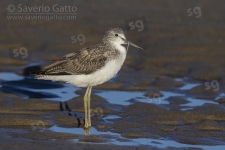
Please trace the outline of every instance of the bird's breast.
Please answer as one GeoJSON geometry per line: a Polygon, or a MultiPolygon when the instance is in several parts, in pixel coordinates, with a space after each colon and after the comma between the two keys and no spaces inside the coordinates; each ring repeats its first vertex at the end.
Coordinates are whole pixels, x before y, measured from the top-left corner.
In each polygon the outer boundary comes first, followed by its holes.
{"type": "Polygon", "coordinates": [[[115,76],[121,68],[124,62],[126,55],[121,55],[117,57],[117,58],[109,60],[103,67],[99,69],[92,73],[92,74],[86,76],[90,76],[87,78],[92,78],[88,80],[90,81],[89,85],[93,86],[104,83],[105,82],[109,80],[115,76]]]}

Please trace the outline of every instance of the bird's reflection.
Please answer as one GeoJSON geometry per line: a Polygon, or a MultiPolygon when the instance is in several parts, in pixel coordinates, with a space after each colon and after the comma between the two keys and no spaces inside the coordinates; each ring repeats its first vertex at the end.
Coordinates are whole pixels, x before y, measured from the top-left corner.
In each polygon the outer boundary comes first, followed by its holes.
{"type": "MultiPolygon", "coordinates": [[[[67,102],[62,103],[64,102],[61,102],[59,103],[60,107],[59,105],[60,111],[67,111],[67,112],[69,116],[73,116],[74,113],[74,117],[77,119],[78,125],[77,123],[77,128],[82,127],[81,124],[84,125],[85,123],[85,119],[82,118],[78,116],[78,114],[74,112],[75,113],[71,112],[71,108],[70,110],[69,106],[67,102]],[[64,110],[63,106],[64,104],[65,108],[64,110]]],[[[86,135],[90,135],[90,133],[91,127],[87,128],[84,128],[84,134],[86,135]]]]}

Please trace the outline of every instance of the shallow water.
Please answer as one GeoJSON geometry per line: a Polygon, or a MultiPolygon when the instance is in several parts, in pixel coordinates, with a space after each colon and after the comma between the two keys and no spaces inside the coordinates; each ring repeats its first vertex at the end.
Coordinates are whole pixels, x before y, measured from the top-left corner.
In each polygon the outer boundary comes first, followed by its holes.
{"type": "MultiPolygon", "coordinates": [[[[157,139],[145,138],[130,139],[122,137],[120,134],[111,132],[110,131],[104,132],[96,130],[96,128],[92,127],[90,128],[91,135],[98,135],[104,137],[109,134],[108,139],[110,140],[109,144],[110,143],[118,145],[134,146],[145,145],[149,145],[154,146],[160,148],[174,147],[179,148],[185,147],[194,148],[201,148],[207,150],[216,149],[220,150],[224,150],[224,146],[222,145],[213,146],[197,145],[185,144],[179,143],[175,141],[164,138],[157,139]],[[117,139],[121,139],[121,137],[124,141],[122,142],[117,139]]],[[[65,128],[54,126],[48,129],[55,132],[68,133],[74,133],[82,135],[84,134],[84,129],[82,128],[65,128]]],[[[74,141],[78,141],[76,138],[74,141]]]]}
{"type": "MultiPolygon", "coordinates": [[[[68,84],[63,84],[55,82],[47,81],[36,80],[31,77],[26,77],[18,75],[14,73],[6,72],[2,72],[0,75],[0,80],[2,80],[0,89],[4,92],[12,93],[20,95],[25,98],[29,98],[33,97],[63,102],[74,98],[78,96],[75,91],[81,89],[68,84]]],[[[211,101],[202,99],[198,99],[194,97],[186,97],[183,91],[188,90],[196,86],[200,85],[200,83],[188,83],[182,79],[173,79],[177,81],[184,83],[184,86],[180,87],[177,91],[173,92],[169,91],[160,91],[163,96],[152,99],[144,96],[146,92],[134,91],[120,91],[98,90],[93,90],[93,93],[105,99],[110,103],[115,104],[126,106],[136,102],[149,103],[160,105],[168,105],[170,104],[167,99],[172,96],[181,97],[185,98],[189,102],[185,104],[179,104],[185,107],[180,110],[186,111],[205,104],[208,103],[215,104],[219,104],[215,101],[211,101]],[[131,99],[135,99],[135,101],[131,101],[131,99]]],[[[149,145],[159,147],[157,148],[175,147],[179,148],[184,147],[191,147],[207,149],[224,149],[224,146],[214,146],[194,145],[178,143],[178,142],[167,139],[159,139],[141,138],[133,139],[123,138],[120,134],[111,132],[109,131],[105,132],[99,131],[96,128],[92,127],[91,132],[92,135],[109,135],[110,143],[118,145],[149,145]],[[119,137],[125,139],[125,142],[118,141],[119,137]]],[[[84,128],[66,128],[55,126],[49,128],[50,131],[66,133],[72,133],[77,134],[84,135],[84,128]]],[[[102,119],[107,123],[112,123],[110,119],[120,118],[120,116],[114,115],[107,115],[102,119]]],[[[224,93],[220,93],[216,99],[225,95],[224,93]]]]}
{"type": "MultiPolygon", "coordinates": [[[[6,91],[24,96],[26,98],[35,97],[35,95],[42,94],[43,97],[37,97],[43,99],[59,101],[66,101],[78,96],[75,91],[81,89],[69,84],[65,84],[54,82],[42,80],[36,80],[31,77],[20,76],[14,73],[6,72],[2,72],[0,75],[0,80],[2,80],[1,86],[0,90],[6,91]],[[37,85],[38,82],[41,85],[37,85]]],[[[185,99],[189,101],[189,103],[180,105],[183,106],[187,106],[192,108],[198,106],[200,106],[206,103],[219,104],[216,102],[210,101],[202,99],[199,99],[191,97],[186,97],[184,93],[180,91],[187,90],[199,85],[201,83],[186,83],[183,87],[179,88],[179,92],[161,91],[163,97],[149,98],[145,96],[145,92],[133,91],[120,91],[98,90],[93,90],[93,93],[103,98],[109,102],[109,103],[121,105],[129,105],[133,103],[129,99],[135,99],[140,102],[146,103],[161,104],[170,104],[167,100],[168,98],[174,96],[187,98],[185,99]]],[[[217,98],[225,96],[225,93],[220,93],[217,98]]],[[[182,81],[182,79],[174,79],[177,81],[182,81]]]]}

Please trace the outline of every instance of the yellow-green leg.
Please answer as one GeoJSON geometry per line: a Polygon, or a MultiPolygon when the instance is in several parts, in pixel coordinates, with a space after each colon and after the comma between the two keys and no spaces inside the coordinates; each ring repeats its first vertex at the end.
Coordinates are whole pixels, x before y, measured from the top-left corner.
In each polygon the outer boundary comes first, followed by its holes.
{"type": "Polygon", "coordinates": [[[88,128],[88,115],[87,117],[88,111],[88,106],[87,105],[88,101],[88,97],[89,89],[91,87],[87,87],[84,98],[84,103],[85,117],[85,123],[84,128],[88,128]]]}
{"type": "Polygon", "coordinates": [[[89,87],[88,96],[87,106],[88,108],[87,107],[88,113],[88,126],[91,127],[91,114],[90,103],[91,97],[90,99],[91,95],[92,87],[89,87]]]}

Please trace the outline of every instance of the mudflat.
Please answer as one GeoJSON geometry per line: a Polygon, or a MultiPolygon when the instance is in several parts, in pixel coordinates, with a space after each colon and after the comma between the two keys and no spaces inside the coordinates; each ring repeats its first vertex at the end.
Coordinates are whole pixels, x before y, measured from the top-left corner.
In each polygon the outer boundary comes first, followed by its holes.
{"type": "Polygon", "coordinates": [[[77,7],[76,20],[30,20],[9,19],[7,7],[11,4],[18,6],[20,2],[14,1],[0,2],[1,11],[0,44],[0,126],[0,149],[61,149],[155,149],[166,148],[181,149],[186,147],[193,148],[208,149],[212,146],[221,150],[225,144],[225,85],[225,59],[225,18],[224,1],[220,0],[215,2],[207,0],[193,1],[159,1],[155,0],[147,1],[98,1],[86,3],[82,1],[71,2],[67,1],[37,2],[23,1],[22,6],[52,6],[56,3],[63,6],[68,5],[73,5],[77,7]],[[145,47],[148,51],[143,51],[130,47],[125,63],[117,76],[109,82],[94,87],[91,102],[91,107],[93,111],[92,120],[93,127],[89,132],[82,129],[84,112],[83,103],[84,89],[76,89],[69,91],[72,87],[67,88],[66,84],[44,81],[37,81],[28,76],[29,72],[49,64],[50,60],[89,46],[100,43],[107,27],[119,27],[124,29],[127,39],[138,45],[145,47]],[[146,30],[142,32],[131,32],[126,28],[127,22],[139,17],[147,21],[143,25],[146,30]],[[25,47],[27,51],[18,51],[21,56],[27,55],[26,59],[15,57],[12,52],[16,49],[20,50],[21,47],[25,47]],[[170,145],[171,140],[176,144],[170,145]],[[73,39],[79,35],[80,39],[73,39]],[[169,142],[164,143],[160,139],[169,142]]]}

